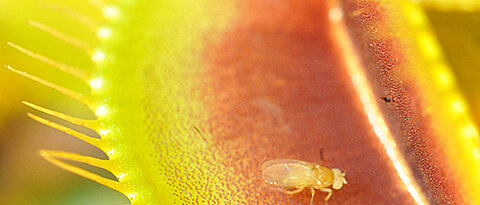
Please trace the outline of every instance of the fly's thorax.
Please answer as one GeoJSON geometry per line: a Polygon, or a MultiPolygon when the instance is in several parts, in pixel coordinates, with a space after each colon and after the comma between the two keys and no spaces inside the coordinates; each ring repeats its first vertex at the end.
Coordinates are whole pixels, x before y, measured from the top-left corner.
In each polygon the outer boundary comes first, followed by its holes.
{"type": "Polygon", "coordinates": [[[334,174],[329,168],[318,165],[313,168],[312,169],[314,177],[317,179],[317,186],[320,188],[327,187],[333,184],[334,180],[334,174]]]}

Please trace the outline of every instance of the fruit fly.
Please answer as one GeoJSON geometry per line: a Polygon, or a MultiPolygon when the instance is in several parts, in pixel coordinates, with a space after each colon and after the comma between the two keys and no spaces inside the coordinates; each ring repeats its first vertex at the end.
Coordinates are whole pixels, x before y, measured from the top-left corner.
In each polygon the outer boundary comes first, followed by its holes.
{"type": "Polygon", "coordinates": [[[309,188],[311,192],[311,196],[310,205],[312,205],[315,193],[315,189],[329,194],[325,198],[325,205],[332,195],[332,189],[327,187],[332,186],[333,189],[337,190],[341,189],[347,182],[345,178],[345,173],[343,173],[338,169],[334,168],[332,169],[313,163],[306,162],[298,160],[286,159],[275,159],[264,162],[262,166],[262,177],[265,181],[267,183],[277,188],[281,191],[287,194],[295,194],[300,192],[307,188],[309,188]]]}

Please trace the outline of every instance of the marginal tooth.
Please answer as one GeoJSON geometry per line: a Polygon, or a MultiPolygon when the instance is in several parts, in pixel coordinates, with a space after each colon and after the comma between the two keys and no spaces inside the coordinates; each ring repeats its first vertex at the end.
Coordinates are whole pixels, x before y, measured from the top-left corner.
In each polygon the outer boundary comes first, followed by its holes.
{"type": "Polygon", "coordinates": [[[28,112],[28,116],[37,121],[44,124],[54,128],[60,130],[77,138],[95,146],[101,149],[103,148],[102,144],[100,140],[76,131],[70,128],[68,128],[64,126],[53,122],[28,112]]]}
{"type": "Polygon", "coordinates": [[[41,3],[46,7],[64,14],[74,19],[87,27],[92,31],[96,31],[100,28],[99,23],[90,18],[86,15],[78,12],[72,9],[54,3],[46,2],[41,3]]]}
{"type": "Polygon", "coordinates": [[[50,27],[38,22],[34,21],[28,21],[29,25],[30,25],[49,34],[54,37],[59,39],[67,43],[79,48],[83,50],[88,54],[90,55],[91,54],[93,49],[92,48],[89,44],[83,41],[70,36],[50,27]]]}
{"type": "Polygon", "coordinates": [[[25,72],[21,71],[15,69],[9,65],[4,66],[13,72],[14,72],[30,79],[40,83],[46,86],[54,89],[78,101],[83,103],[88,106],[91,110],[94,110],[94,104],[93,104],[91,99],[79,93],[70,90],[60,86],[53,83],[37,77],[29,74],[25,72]]]}
{"type": "Polygon", "coordinates": [[[80,162],[108,170],[108,160],[104,160],[93,157],[80,155],[79,154],[67,152],[50,150],[40,150],[39,153],[42,156],[50,156],[59,159],[65,159],[73,161],[80,162]]]}
{"type": "Polygon", "coordinates": [[[9,42],[7,42],[8,45],[29,56],[41,61],[58,69],[69,74],[70,74],[83,80],[86,82],[88,81],[89,77],[86,72],[82,69],[63,63],[56,61],[37,53],[31,51],[13,43],[9,42]]]}
{"type": "MultiPolygon", "coordinates": [[[[57,166],[61,168],[79,175],[89,179],[97,182],[113,189],[121,191],[124,190],[124,187],[116,181],[105,178],[91,172],[70,164],[64,162],[56,158],[59,158],[82,162],[96,166],[92,163],[98,163],[102,164],[104,162],[99,162],[98,159],[94,160],[87,157],[78,155],[71,153],[59,152],[40,150],[39,155],[48,161],[57,166]]],[[[98,166],[104,168],[106,167],[98,166]]]]}
{"type": "Polygon", "coordinates": [[[74,117],[58,112],[43,107],[29,102],[27,101],[22,101],[23,104],[32,108],[50,115],[54,116],[72,123],[75,124],[79,125],[95,130],[99,128],[98,122],[95,120],[87,120],[74,117]]]}

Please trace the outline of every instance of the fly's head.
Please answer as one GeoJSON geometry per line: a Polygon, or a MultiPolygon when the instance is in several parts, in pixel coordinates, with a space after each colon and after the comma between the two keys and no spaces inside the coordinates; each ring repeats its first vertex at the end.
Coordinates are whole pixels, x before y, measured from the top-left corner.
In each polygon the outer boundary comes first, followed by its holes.
{"type": "Polygon", "coordinates": [[[334,168],[332,171],[334,176],[333,183],[332,185],[333,189],[338,190],[342,188],[344,184],[347,184],[347,182],[345,178],[345,173],[342,173],[339,169],[334,168]]]}

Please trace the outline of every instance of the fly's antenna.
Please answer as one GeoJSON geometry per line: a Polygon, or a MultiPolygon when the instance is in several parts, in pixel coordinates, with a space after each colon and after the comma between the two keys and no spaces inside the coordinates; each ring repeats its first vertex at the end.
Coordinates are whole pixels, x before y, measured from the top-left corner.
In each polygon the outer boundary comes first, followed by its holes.
{"type": "Polygon", "coordinates": [[[347,169],[343,169],[345,170],[342,172],[344,183],[345,185],[349,186],[351,185],[347,182],[345,177],[347,172],[347,169]]]}
{"type": "Polygon", "coordinates": [[[319,150],[319,154],[321,162],[324,163],[325,161],[323,147],[321,146],[319,150]]]}

